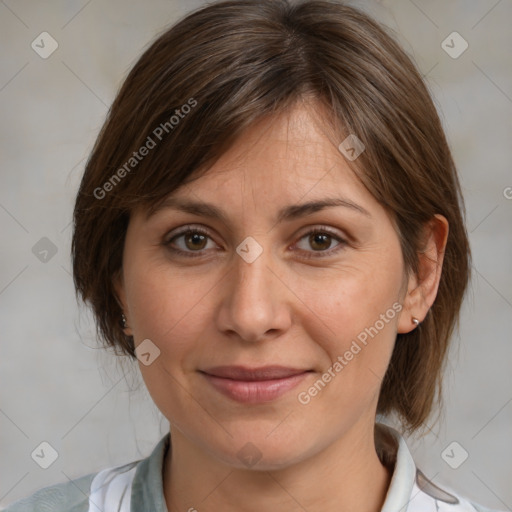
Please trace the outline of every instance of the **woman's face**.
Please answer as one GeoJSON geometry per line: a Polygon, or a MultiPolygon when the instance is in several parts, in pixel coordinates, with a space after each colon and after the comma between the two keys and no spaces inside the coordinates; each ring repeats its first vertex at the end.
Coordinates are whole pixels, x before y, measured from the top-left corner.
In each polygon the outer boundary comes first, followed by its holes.
{"type": "Polygon", "coordinates": [[[319,129],[304,107],[297,107],[288,114],[252,126],[205,175],[174,192],[167,205],[148,218],[141,210],[132,215],[126,237],[122,278],[117,285],[129,328],[135,339],[142,376],[156,405],[180,434],[200,450],[235,467],[243,467],[251,457],[261,459],[258,468],[283,467],[318,453],[349,432],[372,433],[380,387],[390,359],[399,325],[400,310],[407,287],[399,239],[386,212],[356,178],[343,157],[319,129]],[[337,206],[301,208],[307,203],[338,200],[337,206]],[[250,372],[271,365],[285,368],[275,371],[250,372]],[[180,209],[181,204],[199,204],[198,208],[180,209]]]}

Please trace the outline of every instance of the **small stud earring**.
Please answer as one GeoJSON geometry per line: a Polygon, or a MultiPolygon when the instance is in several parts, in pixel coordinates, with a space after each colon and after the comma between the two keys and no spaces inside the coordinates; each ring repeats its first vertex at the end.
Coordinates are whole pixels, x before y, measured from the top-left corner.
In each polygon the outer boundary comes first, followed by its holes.
{"type": "Polygon", "coordinates": [[[419,326],[420,322],[417,318],[413,317],[412,316],[412,321],[415,325],[417,327],[419,326]]]}
{"type": "Polygon", "coordinates": [[[126,318],[124,314],[121,315],[122,319],[122,322],[123,328],[126,328],[127,326],[126,318]]]}

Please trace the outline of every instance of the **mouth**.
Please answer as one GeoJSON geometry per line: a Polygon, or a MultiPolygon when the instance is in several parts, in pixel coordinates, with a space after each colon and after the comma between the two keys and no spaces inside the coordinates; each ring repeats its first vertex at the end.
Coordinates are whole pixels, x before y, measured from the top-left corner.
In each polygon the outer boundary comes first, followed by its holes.
{"type": "Polygon", "coordinates": [[[295,387],[306,378],[314,370],[293,368],[278,366],[270,366],[255,368],[250,368],[239,366],[220,366],[199,371],[215,390],[237,402],[254,404],[274,401],[295,387]]]}

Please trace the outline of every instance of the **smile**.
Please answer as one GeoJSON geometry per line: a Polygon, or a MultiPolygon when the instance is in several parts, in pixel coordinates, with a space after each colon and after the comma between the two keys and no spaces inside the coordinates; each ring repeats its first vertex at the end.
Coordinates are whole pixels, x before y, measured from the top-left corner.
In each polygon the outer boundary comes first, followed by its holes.
{"type": "Polygon", "coordinates": [[[231,366],[213,368],[200,372],[212,387],[224,395],[238,402],[250,404],[264,403],[275,400],[294,388],[308,376],[311,370],[297,369],[272,366],[253,369],[231,366]]]}

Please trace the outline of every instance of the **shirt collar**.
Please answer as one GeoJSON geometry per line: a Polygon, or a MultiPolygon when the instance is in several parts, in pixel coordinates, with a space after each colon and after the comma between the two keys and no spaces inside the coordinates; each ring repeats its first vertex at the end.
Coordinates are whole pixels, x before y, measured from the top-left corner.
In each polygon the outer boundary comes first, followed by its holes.
{"type": "Polygon", "coordinates": [[[416,467],[412,456],[404,438],[397,430],[383,423],[377,422],[375,426],[375,440],[377,453],[382,463],[392,469],[392,477],[381,512],[392,512],[405,511],[410,500],[416,479],[416,467]]]}
{"type": "MultiPolygon", "coordinates": [[[[377,422],[375,428],[375,438],[376,448],[380,461],[392,469],[392,477],[381,512],[397,512],[406,510],[416,483],[417,471],[414,461],[405,440],[398,431],[386,424],[377,422]]],[[[165,455],[170,445],[170,433],[167,433],[156,445],[149,457],[141,460],[137,467],[132,486],[131,499],[132,497],[131,510],[150,510],[154,512],[167,512],[163,489],[163,465],[165,455]]]]}
{"type": "Polygon", "coordinates": [[[163,491],[163,467],[165,454],[170,445],[170,432],[168,432],[158,443],[150,455],[139,463],[132,483],[131,500],[131,511],[137,511],[168,512],[163,491]]]}

